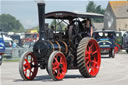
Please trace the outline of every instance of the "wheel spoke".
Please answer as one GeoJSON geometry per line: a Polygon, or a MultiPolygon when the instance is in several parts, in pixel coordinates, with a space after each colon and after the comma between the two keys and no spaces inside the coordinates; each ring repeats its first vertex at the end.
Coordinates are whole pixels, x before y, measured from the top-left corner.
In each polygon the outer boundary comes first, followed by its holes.
{"type": "Polygon", "coordinates": [[[58,65],[55,61],[54,63],[52,63],[53,68],[54,67],[58,65]]]}
{"type": "Polygon", "coordinates": [[[55,65],[53,66],[59,66],[59,64],[61,63],[57,62],[52,63],[55,65]]]}
{"type": "Polygon", "coordinates": [[[87,67],[90,62],[89,59],[86,63],[87,67]]]}
{"type": "Polygon", "coordinates": [[[93,67],[91,67],[91,71],[93,71],[94,73],[95,69],[94,67],[93,67]]]}
{"type": "Polygon", "coordinates": [[[89,64],[89,68],[91,68],[91,61],[89,64]]]}
{"type": "Polygon", "coordinates": [[[92,63],[92,67],[95,68],[96,68],[97,64],[98,63],[94,60],[90,63],[92,63]]]}
{"type": "Polygon", "coordinates": [[[23,65],[26,69],[27,64],[25,64],[27,63],[23,64],[23,65]]]}
{"type": "Polygon", "coordinates": [[[64,58],[60,57],[60,64],[63,64],[63,59],[64,58]]]}
{"type": "Polygon", "coordinates": [[[93,42],[89,47],[89,51],[91,51],[94,44],[93,42]]]}
{"type": "Polygon", "coordinates": [[[55,71],[58,67],[59,66],[54,66],[52,69],[55,71]]]}
{"type": "Polygon", "coordinates": [[[90,61],[87,66],[87,67],[88,73],[91,67],[90,63],[90,61]]]}
{"type": "Polygon", "coordinates": [[[89,54],[91,53],[87,50],[86,49],[86,54],[90,55],[89,54]]]}
{"type": "Polygon", "coordinates": [[[26,58],[25,60],[28,65],[29,63],[27,59],[26,58]]]}
{"type": "Polygon", "coordinates": [[[24,71],[25,73],[27,70],[27,68],[25,68],[24,71]]]}
{"type": "Polygon", "coordinates": [[[89,60],[89,57],[85,57],[85,60],[89,60]]]}
{"type": "Polygon", "coordinates": [[[25,72],[25,76],[27,77],[27,69],[25,72]]]}
{"type": "Polygon", "coordinates": [[[58,60],[56,59],[58,58],[54,58],[56,63],[59,64],[58,60]]]}
{"type": "Polygon", "coordinates": [[[29,77],[31,77],[31,69],[29,69],[29,77]]]}
{"type": "Polygon", "coordinates": [[[97,53],[97,49],[96,51],[92,52],[92,56],[93,55],[97,53]]]}
{"type": "Polygon", "coordinates": [[[64,67],[61,68],[62,72],[66,69],[64,67]]]}
{"type": "Polygon", "coordinates": [[[54,64],[53,62],[52,65],[53,66],[52,69],[54,71],[58,69],[56,68],[58,68],[60,63],[58,61],[56,57],[54,58],[55,60],[54,64]]]}
{"type": "Polygon", "coordinates": [[[91,61],[92,63],[97,65],[97,62],[94,60],[91,61]]]}
{"type": "Polygon", "coordinates": [[[57,72],[57,76],[60,77],[60,69],[58,69],[57,72]]]}
{"type": "Polygon", "coordinates": [[[30,63],[34,62],[32,60],[33,60],[31,56],[31,59],[30,63]]]}

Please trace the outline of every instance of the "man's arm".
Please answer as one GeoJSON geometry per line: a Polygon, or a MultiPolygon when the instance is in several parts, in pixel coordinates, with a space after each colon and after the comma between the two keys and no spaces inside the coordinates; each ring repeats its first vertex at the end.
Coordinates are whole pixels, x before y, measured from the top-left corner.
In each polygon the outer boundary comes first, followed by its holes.
{"type": "Polygon", "coordinates": [[[91,37],[93,34],[93,27],[91,25],[91,37]]]}

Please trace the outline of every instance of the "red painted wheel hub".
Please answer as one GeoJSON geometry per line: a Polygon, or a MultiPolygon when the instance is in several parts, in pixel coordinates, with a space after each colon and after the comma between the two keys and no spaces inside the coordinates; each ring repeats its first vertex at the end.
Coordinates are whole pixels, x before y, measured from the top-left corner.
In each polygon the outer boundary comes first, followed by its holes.
{"type": "Polygon", "coordinates": [[[119,49],[117,46],[114,48],[115,53],[118,53],[119,49]]]}
{"type": "Polygon", "coordinates": [[[60,80],[63,79],[67,71],[67,64],[66,59],[64,55],[60,53],[58,53],[54,56],[52,64],[52,69],[53,75],[54,75],[56,79],[60,80]]]}
{"type": "Polygon", "coordinates": [[[87,68],[88,73],[92,76],[96,76],[96,75],[99,71],[101,60],[101,58],[99,46],[95,40],[91,39],[89,42],[85,51],[85,64],[87,68]]]}
{"type": "Polygon", "coordinates": [[[120,45],[116,43],[116,45],[114,49],[115,53],[118,53],[121,48],[121,46],[120,45]]]}
{"type": "Polygon", "coordinates": [[[37,58],[31,53],[27,54],[24,58],[23,65],[23,69],[24,75],[26,78],[31,80],[32,79],[35,77],[38,70],[38,65],[37,67],[38,64],[35,58],[37,58]]]}

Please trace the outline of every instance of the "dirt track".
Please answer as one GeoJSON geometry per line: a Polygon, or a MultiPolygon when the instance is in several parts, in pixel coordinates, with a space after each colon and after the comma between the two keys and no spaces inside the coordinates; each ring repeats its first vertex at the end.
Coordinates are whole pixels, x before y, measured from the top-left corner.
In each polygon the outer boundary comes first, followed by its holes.
{"type": "Polygon", "coordinates": [[[127,85],[128,83],[128,54],[124,53],[126,54],[116,54],[116,58],[115,59],[109,58],[102,58],[102,61],[100,71],[96,78],[83,78],[80,74],[78,70],[68,70],[68,71],[65,77],[62,81],[52,81],[48,75],[46,71],[47,70],[41,70],[39,69],[37,76],[33,81],[23,81],[20,76],[19,74],[18,67],[19,63],[17,62],[4,62],[0,68],[0,79],[1,85],[127,85]]]}

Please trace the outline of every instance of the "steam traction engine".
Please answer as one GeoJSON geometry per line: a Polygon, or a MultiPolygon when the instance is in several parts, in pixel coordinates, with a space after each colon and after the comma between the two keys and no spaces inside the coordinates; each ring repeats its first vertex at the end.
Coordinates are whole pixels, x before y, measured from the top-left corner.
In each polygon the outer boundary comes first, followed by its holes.
{"type": "Polygon", "coordinates": [[[34,44],[32,52],[28,51],[23,54],[20,61],[19,69],[21,77],[25,80],[32,80],[35,78],[38,71],[38,67],[40,67],[42,69],[46,69],[48,73],[53,80],[62,80],[64,77],[67,71],[67,69],[79,69],[80,72],[83,77],[94,77],[98,74],[100,66],[101,59],[100,50],[98,45],[95,39],[92,38],[87,36],[85,32],[83,37],[82,26],[78,18],[97,17],[103,17],[102,15],[94,14],[79,14],[71,12],[64,11],[60,11],[52,12],[45,14],[45,4],[43,3],[38,3],[39,21],[39,32],[40,36],[38,41],[34,44]],[[49,29],[46,25],[45,27],[44,20],[45,18],[50,19],[58,19],[62,20],[58,23],[55,24],[59,24],[63,22],[68,23],[63,20],[74,19],[76,19],[73,21],[74,25],[69,27],[67,30],[68,31],[62,31],[62,30],[58,32],[56,29],[50,30],[53,28],[49,29]]]}

